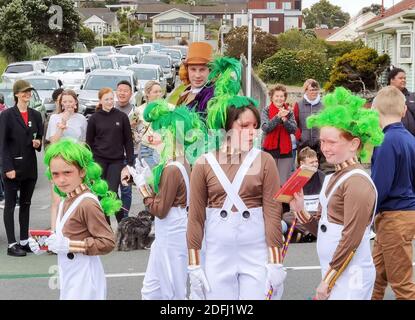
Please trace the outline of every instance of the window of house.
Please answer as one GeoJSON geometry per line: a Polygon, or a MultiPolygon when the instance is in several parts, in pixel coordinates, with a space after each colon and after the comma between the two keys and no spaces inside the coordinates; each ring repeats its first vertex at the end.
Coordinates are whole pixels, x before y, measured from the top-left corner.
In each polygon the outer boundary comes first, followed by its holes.
{"type": "Polygon", "coordinates": [[[411,51],[412,43],[412,34],[410,33],[400,33],[402,34],[398,34],[399,50],[399,59],[403,62],[411,62],[412,54],[412,49],[411,51]]]}
{"type": "Polygon", "coordinates": [[[274,2],[267,2],[266,6],[267,4],[267,9],[276,9],[276,3],[274,2]]]}
{"type": "Polygon", "coordinates": [[[205,17],[209,20],[214,20],[215,19],[215,15],[208,15],[205,17]]]}
{"type": "Polygon", "coordinates": [[[236,21],[236,26],[239,26],[237,27],[242,26],[242,18],[237,18],[236,21]]]}
{"type": "Polygon", "coordinates": [[[259,27],[263,26],[262,25],[262,19],[261,18],[257,18],[256,20],[255,18],[255,25],[259,27]]]}
{"type": "Polygon", "coordinates": [[[277,17],[270,17],[270,19],[269,20],[274,22],[278,22],[279,20],[279,18],[277,17]]]}
{"type": "Polygon", "coordinates": [[[291,8],[291,2],[283,2],[283,9],[287,10],[291,10],[292,6],[291,8]]]}

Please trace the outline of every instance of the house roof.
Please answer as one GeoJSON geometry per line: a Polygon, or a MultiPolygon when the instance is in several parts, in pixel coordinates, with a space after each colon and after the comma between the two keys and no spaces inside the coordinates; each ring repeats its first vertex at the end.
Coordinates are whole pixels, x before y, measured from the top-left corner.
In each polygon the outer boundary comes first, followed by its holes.
{"type": "Polygon", "coordinates": [[[363,27],[374,23],[375,22],[380,21],[384,19],[395,15],[399,13],[410,9],[414,9],[415,7],[415,0],[403,0],[392,7],[386,10],[383,14],[384,15],[379,15],[370,20],[363,25],[363,27]]]}
{"type": "Polygon", "coordinates": [[[157,14],[176,8],[185,12],[192,14],[215,14],[234,13],[247,12],[247,3],[240,3],[218,4],[214,5],[192,6],[184,4],[174,4],[174,5],[162,3],[140,4],[140,2],[137,6],[137,13],[142,14],[157,14]]]}
{"type": "Polygon", "coordinates": [[[313,29],[318,39],[322,39],[324,40],[326,39],[340,30],[340,28],[334,29],[318,28],[313,29]]]}
{"type": "Polygon", "coordinates": [[[116,13],[112,12],[107,8],[77,8],[81,18],[82,23],[83,22],[91,17],[95,15],[103,20],[108,24],[112,24],[116,18],[117,18],[116,13]]]}
{"type": "Polygon", "coordinates": [[[162,12],[156,15],[151,17],[151,19],[162,16],[170,12],[175,11],[183,14],[183,16],[185,16],[190,17],[194,19],[198,19],[198,17],[189,13],[184,11],[177,8],[173,8],[164,12],[162,12]]]}

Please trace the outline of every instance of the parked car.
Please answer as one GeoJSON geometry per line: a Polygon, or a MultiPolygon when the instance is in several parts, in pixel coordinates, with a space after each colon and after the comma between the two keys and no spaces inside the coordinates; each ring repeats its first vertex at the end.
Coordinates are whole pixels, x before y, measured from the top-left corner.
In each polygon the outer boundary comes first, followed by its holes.
{"type": "Polygon", "coordinates": [[[180,50],[179,49],[165,48],[160,50],[160,53],[166,53],[171,56],[172,59],[176,70],[176,74],[178,74],[180,66],[182,62],[182,54],[180,50]]]}
{"type": "Polygon", "coordinates": [[[45,66],[46,66],[49,60],[50,56],[44,56],[46,57],[42,57],[41,60],[45,66]]]}
{"type": "Polygon", "coordinates": [[[121,48],[119,52],[120,54],[124,54],[132,56],[134,58],[134,62],[138,62],[142,57],[144,54],[143,48],[142,48],[139,46],[125,46],[121,48]]]}
{"type": "Polygon", "coordinates": [[[134,64],[134,59],[132,56],[123,54],[115,54],[117,55],[112,55],[109,57],[114,57],[116,60],[120,69],[127,69],[127,67],[133,64],[134,64]]]}
{"type": "Polygon", "coordinates": [[[55,110],[55,103],[52,98],[52,94],[54,90],[59,88],[63,86],[63,82],[55,77],[42,75],[43,76],[34,76],[23,78],[26,80],[36,89],[45,107],[47,114],[52,114],[55,110]]]}
{"type": "Polygon", "coordinates": [[[117,52],[119,52],[121,48],[127,46],[131,46],[131,44],[118,44],[120,45],[115,45],[115,48],[117,52]]]}
{"type": "Polygon", "coordinates": [[[166,78],[167,84],[167,92],[169,92],[173,90],[175,86],[175,82],[176,76],[175,68],[172,61],[171,57],[165,54],[150,54],[146,55],[141,59],[140,64],[153,64],[159,65],[163,70],[165,80],[166,78]]]}
{"type": "Polygon", "coordinates": [[[23,79],[25,77],[35,75],[42,75],[45,71],[45,65],[40,61],[25,61],[19,62],[9,64],[6,68],[2,76],[3,82],[8,82],[13,83],[17,80],[23,79]]]}
{"type": "Polygon", "coordinates": [[[137,80],[137,89],[141,92],[142,98],[142,103],[144,103],[144,88],[147,82],[151,80],[154,80],[159,82],[163,92],[163,96],[166,97],[167,91],[166,85],[166,81],[164,77],[162,68],[158,65],[144,64],[133,64],[126,69],[132,70],[137,80]]]}
{"type": "Polygon", "coordinates": [[[182,55],[182,58],[183,60],[186,59],[188,50],[188,46],[184,46],[177,45],[173,46],[168,46],[167,48],[177,49],[181,51],[182,55]]]}
{"type": "Polygon", "coordinates": [[[101,88],[106,87],[110,87],[115,91],[118,83],[123,80],[126,80],[130,82],[133,88],[134,93],[130,101],[131,103],[136,105],[137,103],[142,101],[141,92],[138,92],[136,85],[137,81],[133,71],[129,70],[97,70],[90,73],[87,76],[84,84],[78,92],[79,103],[84,114],[87,117],[94,113],[98,102],[98,93],[101,88]]]}
{"type": "Polygon", "coordinates": [[[138,44],[140,45],[136,45],[136,47],[140,47],[143,48],[144,54],[148,54],[151,51],[155,51],[155,49],[153,45],[149,44],[138,44]]]}
{"type": "Polygon", "coordinates": [[[100,68],[99,60],[97,55],[93,53],[66,53],[50,57],[46,69],[45,75],[53,76],[62,80],[64,88],[74,89],[75,90],[79,89],[83,83],[87,74],[90,72],[100,68]]]}
{"type": "Polygon", "coordinates": [[[101,69],[119,69],[119,66],[116,59],[112,56],[99,56],[100,65],[101,69]]]}
{"type": "MultiPolygon", "coordinates": [[[[45,107],[36,89],[35,89],[33,90],[32,91],[32,96],[29,105],[29,107],[34,109],[40,112],[42,117],[42,121],[46,121],[47,115],[45,107]]],[[[11,83],[0,83],[0,92],[4,97],[5,101],[5,105],[9,108],[13,107],[15,104],[13,93],[13,84],[11,83]]]]}
{"type": "Polygon", "coordinates": [[[96,54],[99,56],[106,56],[112,54],[116,54],[117,52],[115,48],[116,47],[110,46],[100,46],[92,49],[91,52],[96,54]]]}

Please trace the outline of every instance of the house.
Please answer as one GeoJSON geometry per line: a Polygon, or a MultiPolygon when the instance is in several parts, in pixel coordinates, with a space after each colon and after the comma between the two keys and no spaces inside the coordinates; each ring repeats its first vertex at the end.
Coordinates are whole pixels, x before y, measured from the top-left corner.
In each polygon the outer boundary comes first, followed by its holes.
{"type": "Polygon", "coordinates": [[[369,12],[362,14],[356,16],[350,19],[350,20],[346,25],[339,29],[337,29],[330,35],[325,40],[331,42],[348,41],[353,41],[362,38],[363,35],[357,30],[362,26],[369,21],[376,17],[376,14],[370,11],[369,12]]]}
{"type": "Polygon", "coordinates": [[[112,32],[118,32],[120,31],[119,27],[119,23],[115,12],[111,12],[109,8],[77,8],[81,18],[83,25],[87,27],[97,34],[97,35],[108,34],[112,32]]]}
{"type": "Polygon", "coordinates": [[[153,41],[156,42],[166,42],[166,41],[174,43],[172,40],[177,40],[184,39],[192,41],[205,40],[205,24],[200,22],[200,18],[196,16],[175,8],[151,17],[152,21],[153,41]]]}
{"type": "Polygon", "coordinates": [[[388,54],[391,59],[391,64],[396,67],[402,68],[406,72],[407,80],[407,88],[411,91],[415,91],[415,65],[414,45],[415,41],[414,36],[415,14],[415,0],[403,0],[384,12],[384,13],[373,18],[364,24],[358,31],[363,32],[367,46],[373,48],[380,54],[388,54]]]}
{"type": "Polygon", "coordinates": [[[326,40],[334,34],[340,29],[336,28],[338,29],[321,28],[322,27],[318,28],[314,28],[313,30],[315,33],[317,38],[322,40],[326,40]]]}
{"type": "MultiPolygon", "coordinates": [[[[275,35],[289,30],[293,28],[302,28],[302,15],[301,8],[302,4],[301,1],[287,0],[276,0],[272,1],[256,0],[249,0],[247,7],[248,10],[255,10],[252,16],[254,26],[260,28],[264,31],[275,35]]],[[[247,25],[248,19],[246,14],[234,14],[233,26],[235,27],[247,25]]]]}
{"type": "Polygon", "coordinates": [[[246,3],[221,3],[210,5],[196,5],[180,4],[150,3],[138,3],[135,15],[140,22],[147,23],[152,23],[151,18],[157,15],[172,9],[177,9],[198,17],[201,22],[209,23],[214,22],[222,24],[222,20],[232,20],[234,15],[238,13],[246,12],[247,8],[246,3]]]}

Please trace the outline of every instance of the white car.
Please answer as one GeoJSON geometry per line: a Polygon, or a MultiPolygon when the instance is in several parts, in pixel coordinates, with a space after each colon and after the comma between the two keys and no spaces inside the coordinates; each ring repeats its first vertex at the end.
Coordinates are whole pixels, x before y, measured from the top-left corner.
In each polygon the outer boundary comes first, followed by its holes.
{"type": "Polygon", "coordinates": [[[111,55],[108,57],[115,58],[117,62],[120,69],[127,69],[130,65],[134,64],[134,59],[132,56],[123,54],[114,54],[116,55],[111,55]]]}
{"type": "Polygon", "coordinates": [[[25,61],[19,62],[9,64],[5,70],[2,76],[3,82],[8,83],[13,83],[17,80],[23,79],[23,78],[34,75],[42,75],[45,71],[45,64],[41,61],[25,61]]]}

